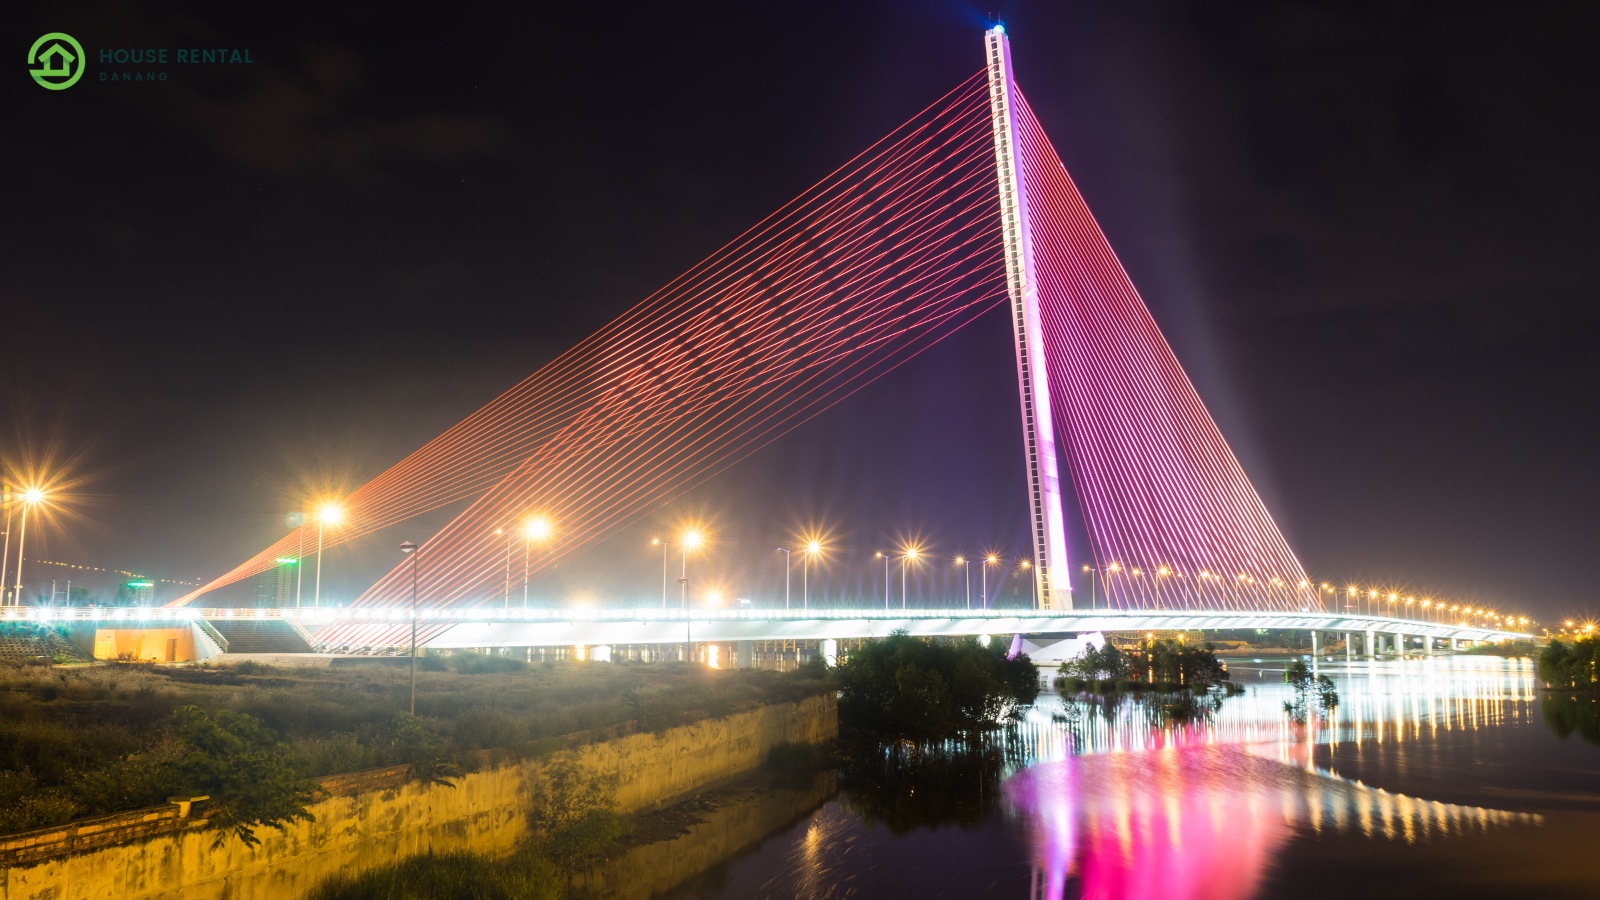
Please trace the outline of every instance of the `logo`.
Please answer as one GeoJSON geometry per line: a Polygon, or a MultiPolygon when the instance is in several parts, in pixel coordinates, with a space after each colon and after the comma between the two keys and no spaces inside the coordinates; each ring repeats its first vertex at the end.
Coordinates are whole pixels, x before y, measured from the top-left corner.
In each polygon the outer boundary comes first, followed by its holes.
{"type": "Polygon", "coordinates": [[[28,54],[29,72],[38,84],[48,90],[62,90],[70,87],[78,81],[86,68],[86,59],[81,45],[70,35],[58,32],[46,34],[35,41],[28,54]]]}

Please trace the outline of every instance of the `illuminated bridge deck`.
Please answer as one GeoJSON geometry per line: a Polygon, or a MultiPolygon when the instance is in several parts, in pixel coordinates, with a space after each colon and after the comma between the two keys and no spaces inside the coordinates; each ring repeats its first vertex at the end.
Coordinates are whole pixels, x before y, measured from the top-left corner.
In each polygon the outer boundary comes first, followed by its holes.
{"type": "MultiPolygon", "coordinates": [[[[786,609],[690,609],[573,607],[565,608],[476,607],[441,609],[418,608],[415,617],[420,626],[450,626],[424,642],[431,648],[568,646],[763,640],[814,640],[887,636],[898,629],[919,636],[1040,634],[1053,635],[1118,632],[1268,629],[1388,635],[1473,642],[1533,639],[1531,634],[1482,625],[1315,611],[1038,609],[893,609],[871,608],[786,609]]],[[[156,627],[197,620],[287,620],[309,630],[334,625],[410,625],[410,608],[369,606],[348,608],[67,608],[11,607],[0,611],[0,622],[96,623],[102,627],[156,627]]]]}

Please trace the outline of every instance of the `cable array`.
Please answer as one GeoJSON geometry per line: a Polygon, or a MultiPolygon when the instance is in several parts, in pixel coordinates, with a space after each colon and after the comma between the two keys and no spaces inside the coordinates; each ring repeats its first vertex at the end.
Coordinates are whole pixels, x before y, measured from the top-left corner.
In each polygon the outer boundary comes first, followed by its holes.
{"type": "Polygon", "coordinates": [[[1029,107],[1022,98],[1017,115],[1018,155],[1022,161],[1050,387],[1061,400],[1055,420],[1091,545],[1096,590],[1110,605],[1149,608],[1322,608],[1316,592],[1188,378],[1029,107]]]}
{"type": "MultiPolygon", "coordinates": [[[[428,605],[500,601],[506,536],[535,513],[557,524],[554,536],[530,561],[535,572],[544,570],[776,439],[1005,300],[999,246],[982,79],[975,76],[772,215],[502,396],[345,498],[346,525],[327,531],[325,543],[338,543],[467,496],[477,499],[419,550],[419,601],[428,605]]],[[[410,575],[401,565],[356,602],[385,605],[410,601],[410,575]]],[[[294,532],[206,587],[206,591],[266,569],[297,541],[294,532]]]]}
{"type": "MultiPolygon", "coordinates": [[[[603,539],[810,419],[1007,300],[988,94],[981,72],[615,320],[345,498],[345,523],[324,535],[325,544],[342,543],[446,504],[471,499],[464,511],[354,601],[363,606],[400,606],[415,601],[426,607],[512,603],[505,566],[524,524],[536,518],[555,526],[549,539],[519,547],[532,578],[603,539]]],[[[1016,129],[1051,392],[1061,400],[1056,422],[1107,605],[1174,608],[1321,607],[1304,573],[1185,374],[1020,93],[1016,129]]],[[[408,626],[329,625],[315,635],[319,645],[347,649],[405,643],[408,626]]],[[[294,532],[174,605],[269,568],[302,537],[294,532]]],[[[427,626],[423,642],[446,626],[427,626]]]]}

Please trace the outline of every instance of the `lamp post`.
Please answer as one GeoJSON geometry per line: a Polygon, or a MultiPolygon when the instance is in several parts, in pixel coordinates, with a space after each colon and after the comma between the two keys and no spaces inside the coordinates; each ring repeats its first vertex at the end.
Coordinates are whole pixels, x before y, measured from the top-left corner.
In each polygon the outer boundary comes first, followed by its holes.
{"type": "Polygon", "coordinates": [[[523,529],[525,541],[524,576],[524,590],[523,605],[526,609],[529,604],[531,542],[537,540],[543,543],[549,536],[551,532],[550,522],[542,516],[537,516],[528,520],[523,529]]]}
{"type": "Polygon", "coordinates": [[[9,590],[7,582],[9,574],[9,553],[14,499],[9,485],[0,486],[0,505],[4,506],[6,518],[5,527],[4,554],[0,559],[0,606],[9,605],[7,595],[9,590]]]}
{"type": "Polygon", "coordinates": [[[987,579],[987,571],[990,566],[998,565],[999,560],[997,554],[990,553],[985,557],[984,564],[982,568],[982,608],[988,610],[987,579]]]}
{"type": "Polygon", "coordinates": [[[901,557],[902,565],[902,609],[907,609],[907,564],[909,560],[914,560],[918,558],[919,552],[916,547],[906,547],[901,557]]]}
{"type": "Polygon", "coordinates": [[[970,567],[969,560],[963,556],[958,556],[954,559],[956,563],[963,565],[964,569],[965,594],[966,607],[969,611],[971,607],[970,600],[970,567]]]}
{"type": "Polygon", "coordinates": [[[320,608],[320,579],[322,563],[322,551],[324,526],[328,524],[336,524],[342,519],[342,512],[339,507],[333,504],[324,504],[318,511],[318,525],[317,562],[314,593],[314,607],[320,608]]]}
{"type": "Polygon", "coordinates": [[[418,560],[417,545],[409,539],[400,544],[400,551],[411,559],[412,588],[410,609],[411,629],[410,670],[410,714],[415,717],[417,634],[417,587],[418,583],[417,570],[418,560]]]}
{"type": "Polygon", "coordinates": [[[884,560],[885,582],[885,609],[890,609],[889,580],[889,556],[883,552],[879,551],[876,556],[884,560]]]}
{"type": "Polygon", "coordinates": [[[785,609],[790,609],[791,581],[791,571],[792,555],[789,549],[783,547],[779,547],[775,549],[779,552],[784,552],[786,557],[785,574],[785,609]]]}
{"type": "Polygon", "coordinates": [[[803,608],[809,609],[809,561],[813,558],[818,557],[822,551],[822,545],[815,539],[807,541],[803,554],[803,608]]]}
{"type": "Polygon", "coordinates": [[[1036,590],[1036,584],[1031,575],[1032,563],[1026,559],[1019,562],[1019,567],[1026,573],[1030,573],[1025,576],[1030,588],[1030,608],[1036,608],[1038,603],[1036,590]]]}
{"type": "Polygon", "coordinates": [[[25,559],[25,542],[29,510],[43,501],[45,494],[37,488],[29,488],[22,493],[23,506],[20,527],[18,550],[18,564],[15,587],[12,598],[13,605],[20,606],[22,601],[21,592],[23,588],[23,570],[25,559]]]}
{"type": "Polygon", "coordinates": [[[680,576],[681,604],[683,608],[687,609],[687,586],[686,567],[687,553],[689,549],[697,548],[701,545],[703,537],[698,529],[690,528],[683,532],[680,540],[682,552],[682,556],[680,576]]]}

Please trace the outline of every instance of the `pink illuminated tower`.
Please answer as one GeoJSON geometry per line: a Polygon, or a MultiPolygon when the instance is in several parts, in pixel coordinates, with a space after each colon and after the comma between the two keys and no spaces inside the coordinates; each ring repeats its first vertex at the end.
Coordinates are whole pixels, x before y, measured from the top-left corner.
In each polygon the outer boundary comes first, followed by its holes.
{"type": "Polygon", "coordinates": [[[1017,106],[1009,42],[1002,25],[986,31],[987,70],[996,159],[1007,282],[1017,361],[1030,503],[1036,603],[1042,608],[1073,607],[1070,586],[1058,573],[1068,572],[1054,427],[1028,216],[1028,199],[1017,156],[1013,116],[1017,106]]]}

